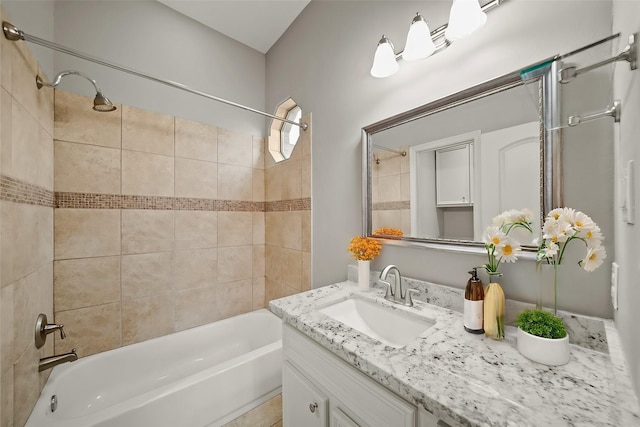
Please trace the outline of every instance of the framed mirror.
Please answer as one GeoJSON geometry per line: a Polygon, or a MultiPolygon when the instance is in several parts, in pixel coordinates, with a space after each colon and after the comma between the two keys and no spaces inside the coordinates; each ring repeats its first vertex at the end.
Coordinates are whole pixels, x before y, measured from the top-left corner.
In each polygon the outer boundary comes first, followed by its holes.
{"type": "Polygon", "coordinates": [[[558,113],[559,84],[557,80],[557,63],[548,59],[542,67],[529,67],[534,73],[514,72],[363,128],[363,213],[364,235],[385,238],[408,245],[434,244],[481,246],[483,232],[495,216],[507,209],[529,209],[532,213],[534,234],[523,241],[523,248],[531,250],[535,248],[533,240],[539,233],[543,215],[553,207],[561,205],[559,131],[557,127],[549,125],[558,113]]]}

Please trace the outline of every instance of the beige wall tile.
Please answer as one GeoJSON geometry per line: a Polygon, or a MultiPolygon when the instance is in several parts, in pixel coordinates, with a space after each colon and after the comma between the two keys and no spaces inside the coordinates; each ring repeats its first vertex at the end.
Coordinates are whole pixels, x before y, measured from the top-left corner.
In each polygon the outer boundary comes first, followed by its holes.
{"type": "Polygon", "coordinates": [[[281,292],[281,285],[276,281],[267,276],[265,280],[265,305],[268,306],[269,301],[275,299],[280,298],[281,292]]]}
{"type": "Polygon", "coordinates": [[[157,196],[174,196],[174,158],[168,156],[124,150],[122,152],[122,194],[157,196]]]}
{"type": "Polygon", "coordinates": [[[14,364],[16,358],[14,340],[14,290],[15,282],[2,288],[0,296],[0,325],[3,325],[0,329],[0,372],[4,372],[14,364]]]}
{"type": "Polygon", "coordinates": [[[261,277],[265,276],[265,245],[253,245],[253,278],[261,277]]]}
{"type": "Polygon", "coordinates": [[[260,137],[254,136],[252,140],[253,142],[253,169],[265,169],[265,139],[260,137]]]}
{"type": "Polygon", "coordinates": [[[253,164],[253,138],[251,135],[229,130],[218,128],[218,163],[252,168],[253,164]]]}
{"type": "Polygon", "coordinates": [[[44,313],[49,319],[53,320],[53,287],[52,282],[53,274],[52,267],[48,266],[44,266],[39,270],[21,279],[15,283],[14,292],[14,318],[13,322],[14,326],[14,348],[16,357],[20,356],[27,348],[34,345],[34,328],[35,322],[39,313],[44,313]]]}
{"type": "Polygon", "coordinates": [[[267,245],[280,246],[284,246],[284,235],[282,231],[286,229],[285,219],[284,212],[265,212],[265,241],[267,245]]]}
{"type": "Polygon", "coordinates": [[[0,261],[0,274],[2,285],[6,285],[26,275],[35,271],[53,259],[53,208],[2,201],[0,201],[0,216],[2,220],[0,224],[0,250],[2,254],[0,261]]]}
{"type": "Polygon", "coordinates": [[[282,215],[284,222],[279,225],[281,225],[280,232],[284,238],[283,246],[290,249],[301,250],[302,248],[302,221],[303,211],[293,211],[291,212],[283,212],[282,215]]]}
{"type": "Polygon", "coordinates": [[[311,197],[311,192],[312,186],[311,182],[312,178],[311,156],[306,156],[302,158],[301,169],[301,197],[304,198],[311,197]]]}
{"type": "Polygon", "coordinates": [[[372,202],[375,203],[379,202],[379,190],[378,192],[379,184],[379,179],[377,176],[373,176],[371,180],[372,196],[372,202]]]}
{"type": "Polygon", "coordinates": [[[174,225],[174,211],[142,210],[121,210],[122,224],[122,254],[130,254],[171,251],[175,248],[174,225]]]}
{"type": "Polygon", "coordinates": [[[399,200],[405,201],[409,201],[410,199],[410,177],[408,173],[404,173],[400,175],[401,181],[401,199],[399,200]]]}
{"type": "Polygon", "coordinates": [[[312,261],[311,253],[307,252],[302,252],[302,279],[301,283],[302,287],[301,290],[303,291],[310,290],[312,286],[311,280],[312,276],[312,271],[311,267],[312,261]]]}
{"type": "Polygon", "coordinates": [[[213,162],[217,162],[217,140],[218,128],[213,126],[176,117],[175,120],[175,156],[179,157],[213,162]]]}
{"type": "Polygon", "coordinates": [[[253,201],[261,202],[265,200],[265,173],[263,169],[259,169],[253,168],[253,201]]]}
{"type": "Polygon", "coordinates": [[[51,189],[53,173],[53,145],[51,136],[45,133],[37,121],[24,106],[14,100],[7,99],[3,97],[2,105],[5,124],[9,120],[6,116],[10,111],[11,122],[8,130],[2,132],[3,139],[1,145],[1,161],[2,173],[28,182],[32,184],[51,189]],[[3,110],[10,107],[9,111],[3,110]]]}
{"type": "Polygon", "coordinates": [[[120,210],[55,209],[55,259],[59,260],[64,259],[116,255],[120,255],[120,210]]]}
{"type": "Polygon", "coordinates": [[[172,294],[166,294],[147,298],[123,301],[122,308],[122,323],[123,345],[126,345],[165,335],[173,332],[175,319],[174,298],[172,294]]]}
{"type": "Polygon", "coordinates": [[[34,83],[38,72],[38,67],[37,63],[24,44],[11,50],[12,54],[11,63],[12,93],[15,99],[19,101],[29,113],[33,117],[38,117],[41,108],[39,104],[44,97],[51,97],[51,89],[47,88],[43,90],[50,93],[47,95],[40,95],[39,90],[34,83]]]}
{"type": "Polygon", "coordinates": [[[411,220],[410,209],[405,209],[400,211],[401,213],[401,229],[405,235],[411,235],[411,220]]]}
{"type": "Polygon", "coordinates": [[[97,112],[92,109],[93,102],[92,98],[57,89],[55,91],[54,138],[60,140],[121,149],[121,130],[122,108],[121,104],[116,104],[117,110],[108,113],[97,112]]]}
{"type": "Polygon", "coordinates": [[[188,197],[216,199],[217,193],[218,165],[215,163],[189,159],[175,158],[175,196],[180,197],[188,197]]]}
{"type": "Polygon", "coordinates": [[[297,199],[301,197],[301,161],[292,158],[275,167],[282,168],[282,179],[281,183],[282,187],[282,191],[281,196],[283,200],[297,199]]]}
{"type": "Polygon", "coordinates": [[[210,248],[217,247],[217,221],[218,213],[207,211],[175,211],[175,229],[176,249],[187,249],[210,248]]]}
{"type": "Polygon", "coordinates": [[[237,200],[252,201],[253,197],[253,187],[252,168],[222,164],[218,164],[218,198],[225,200],[237,200]]]}
{"type": "Polygon", "coordinates": [[[247,246],[229,247],[218,249],[218,283],[220,284],[252,278],[252,266],[253,250],[251,245],[247,246]]]}
{"type": "MultiPolygon", "coordinates": [[[[3,88],[0,91],[0,170],[2,170],[3,174],[8,174],[5,163],[10,163],[2,159],[4,159],[10,151],[12,146],[12,119],[13,121],[12,112],[13,108],[12,107],[13,99],[10,93],[3,88]]],[[[0,67],[4,70],[5,67],[0,67]]]]}
{"type": "MultiPolygon", "coordinates": [[[[1,68],[0,83],[1,86],[8,91],[12,91],[12,60],[13,54],[12,50],[15,49],[15,42],[10,41],[3,36],[0,40],[0,63],[4,64],[1,68]]],[[[3,15],[2,20],[9,20],[9,16],[3,15]]]]}
{"type": "Polygon", "coordinates": [[[184,250],[175,252],[175,290],[182,290],[214,286],[217,282],[217,266],[218,262],[217,255],[217,249],[208,249],[184,250]]]}
{"type": "Polygon", "coordinates": [[[378,215],[379,227],[388,227],[402,229],[402,218],[400,210],[382,210],[384,211],[379,211],[378,215]]]}
{"type": "Polygon", "coordinates": [[[374,172],[380,177],[392,175],[397,175],[401,173],[401,156],[395,153],[389,152],[384,152],[380,151],[375,155],[381,160],[379,164],[374,164],[374,172]]]}
{"type": "Polygon", "coordinates": [[[6,371],[2,372],[0,390],[5,390],[0,395],[0,425],[9,427],[14,426],[14,417],[13,413],[14,397],[14,382],[13,384],[14,376],[14,368],[12,364],[6,371]]]}
{"type": "Polygon", "coordinates": [[[172,252],[131,255],[126,255],[122,256],[122,300],[152,296],[160,294],[169,293],[173,292],[174,269],[174,252],[172,252]]]}
{"type": "Polygon", "coordinates": [[[216,307],[219,296],[219,290],[215,287],[205,287],[207,288],[194,289],[176,292],[175,313],[176,318],[175,323],[175,330],[178,331],[206,324],[218,320],[218,311],[216,307]]]}
{"type": "Polygon", "coordinates": [[[302,211],[301,214],[302,227],[301,236],[301,250],[307,252],[311,252],[312,244],[312,222],[311,220],[312,216],[311,211],[302,211]]]}
{"type": "Polygon", "coordinates": [[[384,202],[399,201],[401,197],[401,187],[400,174],[380,177],[378,181],[378,202],[384,202]]]}
{"type": "Polygon", "coordinates": [[[253,233],[253,244],[265,244],[265,212],[254,212],[252,216],[253,220],[253,227],[252,225],[253,233]]]}
{"type": "Polygon", "coordinates": [[[120,347],[122,343],[121,328],[121,303],[112,303],[103,305],[81,308],[67,311],[57,312],[54,320],[65,325],[66,338],[61,341],[57,335],[55,341],[55,354],[70,352],[72,348],[76,348],[79,358],[120,347]]]}
{"type": "Polygon", "coordinates": [[[410,172],[410,151],[409,146],[403,146],[398,148],[399,151],[403,151],[407,154],[405,156],[401,156],[400,160],[401,166],[401,173],[404,174],[409,174],[410,172]]]}
{"type": "Polygon", "coordinates": [[[253,310],[261,309],[266,307],[265,302],[265,281],[266,281],[265,277],[259,277],[253,279],[253,310]]]}
{"type": "Polygon", "coordinates": [[[55,261],[54,266],[54,306],[56,312],[91,306],[100,305],[120,301],[121,296],[120,289],[120,257],[114,256],[112,257],[102,257],[55,261]]]}
{"type": "Polygon", "coordinates": [[[282,269],[281,278],[282,283],[290,287],[299,291],[302,290],[302,252],[297,250],[284,249],[283,252],[284,261],[281,268],[282,269]]]}
{"type": "Polygon", "coordinates": [[[252,310],[252,303],[253,283],[252,279],[233,282],[218,285],[219,296],[217,301],[218,305],[219,318],[222,319],[245,313],[252,310]]]}
{"type": "Polygon", "coordinates": [[[32,344],[21,356],[14,366],[14,405],[13,409],[14,421],[14,426],[23,426],[26,422],[40,394],[40,384],[38,370],[38,365],[40,354],[32,344]]]}
{"type": "Polygon", "coordinates": [[[265,170],[265,201],[274,201],[283,200],[282,195],[282,176],[281,169],[275,166],[265,170]]]}
{"type": "Polygon", "coordinates": [[[150,111],[144,110],[129,106],[122,105],[122,148],[126,150],[131,150],[170,156],[174,156],[174,117],[160,114],[150,111]]]}
{"type": "Polygon", "coordinates": [[[279,283],[281,281],[282,273],[282,267],[284,263],[284,256],[282,248],[277,246],[266,245],[265,250],[265,276],[269,279],[279,283]]]}
{"type": "Polygon", "coordinates": [[[253,217],[252,212],[218,212],[218,247],[249,245],[253,243],[253,217]]]}
{"type": "Polygon", "coordinates": [[[300,142],[302,147],[302,156],[310,156],[312,153],[312,120],[311,113],[303,116],[300,120],[304,123],[307,123],[308,127],[306,131],[301,132],[300,142]]]}
{"type": "Polygon", "coordinates": [[[120,194],[121,182],[120,183],[121,170],[120,166],[121,150],[112,148],[108,148],[60,141],[55,141],[55,181],[54,185],[55,191],[113,194],[120,194]]]}

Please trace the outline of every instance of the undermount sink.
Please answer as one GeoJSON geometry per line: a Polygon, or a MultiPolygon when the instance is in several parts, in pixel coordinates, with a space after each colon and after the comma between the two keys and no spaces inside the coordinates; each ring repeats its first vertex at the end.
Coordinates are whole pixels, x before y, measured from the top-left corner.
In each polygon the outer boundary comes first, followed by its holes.
{"type": "Polygon", "coordinates": [[[418,317],[392,307],[359,298],[349,297],[318,309],[318,311],[366,335],[394,348],[401,348],[414,341],[422,334],[435,324],[434,320],[428,318],[418,317]]]}

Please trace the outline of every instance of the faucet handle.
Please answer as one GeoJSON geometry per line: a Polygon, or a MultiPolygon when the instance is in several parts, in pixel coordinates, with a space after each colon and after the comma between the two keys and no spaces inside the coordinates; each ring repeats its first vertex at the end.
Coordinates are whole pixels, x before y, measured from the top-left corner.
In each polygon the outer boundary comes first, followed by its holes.
{"type": "Polygon", "coordinates": [[[405,294],[404,305],[411,307],[414,305],[412,297],[412,295],[419,295],[419,290],[411,288],[410,288],[406,290],[405,294]]]}
{"type": "Polygon", "coordinates": [[[394,292],[390,282],[379,279],[377,283],[383,284],[385,287],[385,293],[384,298],[388,300],[393,300],[394,296],[394,292]]]}

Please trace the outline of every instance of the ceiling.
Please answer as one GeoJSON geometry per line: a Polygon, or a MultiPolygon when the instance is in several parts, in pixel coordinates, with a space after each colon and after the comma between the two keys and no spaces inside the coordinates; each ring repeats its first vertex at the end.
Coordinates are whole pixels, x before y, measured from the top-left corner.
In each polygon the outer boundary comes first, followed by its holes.
{"type": "Polygon", "coordinates": [[[157,0],[167,6],[221,33],[263,53],[267,52],[286,30],[311,0],[157,0]]]}

